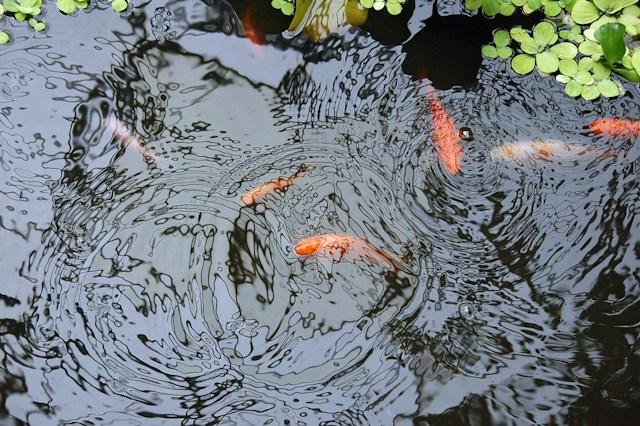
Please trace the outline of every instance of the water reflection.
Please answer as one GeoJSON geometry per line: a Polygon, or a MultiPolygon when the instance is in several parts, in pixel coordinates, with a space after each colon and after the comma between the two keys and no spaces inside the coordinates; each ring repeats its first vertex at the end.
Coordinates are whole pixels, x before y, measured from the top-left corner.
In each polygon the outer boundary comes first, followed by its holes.
{"type": "MultiPolygon", "coordinates": [[[[244,424],[264,423],[355,424],[503,422],[561,423],[580,417],[589,404],[617,404],[632,412],[639,340],[633,314],[638,293],[637,188],[638,150],[627,140],[590,134],[588,124],[602,114],[637,110],[637,92],[589,112],[578,102],[556,97],[554,89],[535,77],[511,80],[503,67],[482,68],[477,85],[437,93],[444,109],[459,129],[470,129],[474,138],[461,138],[459,173],[446,172],[433,142],[427,80],[415,82],[401,71],[405,59],[399,47],[381,45],[361,30],[347,30],[301,52],[276,87],[249,78],[222,60],[224,47],[202,46],[210,31],[225,33],[234,44],[246,29],[226,2],[209,2],[189,7],[173,3],[147,11],[156,41],[145,41],[95,75],[65,74],[56,64],[42,72],[35,57],[31,66],[5,66],[7,107],[3,120],[2,224],[8,236],[1,249],[19,259],[5,267],[21,280],[0,291],[12,314],[0,323],[4,389],[0,402],[12,416],[37,424],[77,423],[244,424]],[[32,123],[14,106],[36,95],[24,87],[54,83],[63,76],[76,83],[65,101],[73,107],[70,136],[58,130],[32,135],[18,125],[32,123]],[[395,260],[388,263],[375,256],[297,256],[292,247],[306,238],[328,234],[350,235],[395,260]],[[248,191],[283,179],[286,183],[248,202],[242,200],[248,191]],[[516,143],[534,148],[499,158],[491,153],[516,143]],[[211,15],[211,28],[191,27],[189,22],[206,22],[211,15]],[[130,149],[135,138],[149,151],[130,149]],[[186,45],[200,47],[200,54],[184,50],[186,45]],[[575,146],[594,147],[576,153],[575,146]]],[[[261,74],[252,61],[245,62],[247,73],[261,74]]],[[[264,37],[264,43],[279,46],[283,39],[264,37]]],[[[34,106],[53,116],[43,101],[34,106]]]]}

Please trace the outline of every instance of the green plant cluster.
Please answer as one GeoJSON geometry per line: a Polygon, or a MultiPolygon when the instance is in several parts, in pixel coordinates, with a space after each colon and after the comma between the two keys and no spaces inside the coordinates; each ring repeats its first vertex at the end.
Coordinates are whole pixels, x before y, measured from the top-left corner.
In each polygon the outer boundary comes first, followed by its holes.
{"type": "MultiPolygon", "coordinates": [[[[372,8],[377,11],[384,9],[386,7],[387,11],[392,15],[396,15],[401,13],[403,5],[408,0],[359,0],[360,5],[365,9],[370,9],[372,8]]],[[[307,3],[311,0],[272,0],[271,3],[272,7],[281,10],[284,15],[293,15],[297,6],[303,7],[308,5],[302,5],[302,3],[307,3]]],[[[327,0],[331,2],[336,0],[327,0]]]]}
{"type": "Polygon", "coordinates": [[[640,47],[633,45],[640,32],[640,8],[635,0],[465,0],[466,7],[472,10],[481,9],[486,16],[502,15],[509,16],[519,8],[525,13],[539,11],[545,14],[546,18],[534,26],[532,32],[516,26],[508,31],[501,29],[494,32],[493,42],[482,47],[482,55],[492,58],[511,59],[511,66],[515,72],[525,75],[536,69],[541,75],[554,75],[556,80],[565,85],[565,91],[570,96],[593,100],[600,96],[609,97],[618,96],[624,92],[620,77],[633,82],[640,82],[640,47]]]}
{"type": "MultiPolygon", "coordinates": [[[[36,31],[41,31],[46,28],[46,24],[36,18],[41,14],[42,4],[42,0],[17,0],[13,1],[5,1],[0,4],[0,19],[3,19],[5,14],[20,22],[25,21],[36,31]]],[[[88,6],[89,0],[56,0],[57,7],[62,13],[71,14],[77,9],[84,9],[88,6]]],[[[109,0],[114,11],[121,12],[127,9],[128,5],[128,0],[109,0]]],[[[9,34],[0,30],[0,44],[5,44],[10,41],[9,34]]]]}

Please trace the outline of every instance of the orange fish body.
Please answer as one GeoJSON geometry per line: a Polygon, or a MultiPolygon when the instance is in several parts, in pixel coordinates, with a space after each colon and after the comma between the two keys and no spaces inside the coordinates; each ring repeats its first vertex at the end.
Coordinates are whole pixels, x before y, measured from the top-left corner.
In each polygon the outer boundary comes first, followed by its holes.
{"type": "Polygon", "coordinates": [[[595,134],[600,134],[604,133],[616,137],[620,137],[637,138],[640,134],[640,121],[628,119],[608,118],[601,118],[593,121],[589,126],[591,131],[595,134]]]}
{"type": "Polygon", "coordinates": [[[307,166],[303,165],[299,169],[294,175],[288,178],[279,178],[261,185],[249,191],[242,195],[241,200],[242,205],[249,206],[257,203],[267,195],[272,194],[277,191],[283,191],[290,186],[291,186],[301,173],[307,170],[307,166]]]}
{"type": "Polygon", "coordinates": [[[433,116],[432,132],[436,146],[436,151],[446,170],[451,174],[460,172],[460,164],[462,153],[462,148],[458,136],[459,134],[453,121],[440,101],[434,91],[430,88],[429,93],[429,103],[433,116]]]}
{"type": "Polygon", "coordinates": [[[362,258],[378,262],[390,263],[393,267],[397,263],[389,256],[373,248],[366,239],[346,235],[336,234],[320,234],[322,235],[311,236],[303,239],[297,244],[293,248],[294,253],[299,256],[315,256],[328,258],[335,262],[345,260],[350,256],[362,258]]]}

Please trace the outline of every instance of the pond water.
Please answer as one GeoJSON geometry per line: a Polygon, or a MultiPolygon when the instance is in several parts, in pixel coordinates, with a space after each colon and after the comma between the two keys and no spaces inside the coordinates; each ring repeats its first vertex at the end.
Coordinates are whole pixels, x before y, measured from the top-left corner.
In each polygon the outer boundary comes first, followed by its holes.
{"type": "Polygon", "coordinates": [[[247,424],[334,425],[447,424],[586,424],[633,419],[640,405],[640,206],[639,191],[640,148],[637,139],[591,134],[588,124],[600,117],[640,118],[638,84],[616,99],[590,102],[568,98],[551,78],[513,75],[507,63],[480,59],[478,44],[497,22],[478,27],[478,19],[460,15],[458,2],[420,3],[400,17],[393,33],[384,25],[362,29],[345,27],[315,44],[302,35],[289,39],[279,34],[282,17],[249,19],[258,2],[208,1],[140,3],[120,17],[103,5],[72,18],[48,9],[49,32],[36,34],[4,20],[15,41],[0,50],[0,272],[0,423],[43,425],[243,425],[247,424]],[[445,112],[461,130],[459,171],[446,168],[433,131],[445,112]],[[295,245],[324,234],[350,237],[350,248],[300,256],[295,245]],[[251,197],[247,192],[266,184],[271,190],[251,197]],[[465,53],[448,59],[456,45],[465,53]],[[444,110],[433,110],[435,98],[444,110]]]}

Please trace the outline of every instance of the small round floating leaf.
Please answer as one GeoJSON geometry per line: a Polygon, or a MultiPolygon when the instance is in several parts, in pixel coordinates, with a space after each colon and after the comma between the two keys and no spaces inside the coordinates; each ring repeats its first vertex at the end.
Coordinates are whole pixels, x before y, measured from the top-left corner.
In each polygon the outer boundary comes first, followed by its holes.
{"type": "Polygon", "coordinates": [[[624,25],[628,34],[634,36],[638,34],[638,27],[640,24],[640,20],[638,17],[630,16],[625,14],[621,14],[623,15],[618,16],[618,22],[624,25]]]}
{"type": "Polygon", "coordinates": [[[549,50],[556,56],[561,59],[570,59],[575,57],[578,53],[578,48],[573,44],[568,42],[564,42],[551,46],[549,50]]]}
{"type": "Polygon", "coordinates": [[[513,50],[509,47],[501,47],[497,49],[497,52],[498,56],[504,59],[506,59],[512,56],[513,54],[513,50]]]}
{"type": "Polygon", "coordinates": [[[593,68],[593,73],[594,79],[598,80],[602,80],[608,78],[613,70],[610,67],[603,63],[599,62],[595,62],[593,68]]]}
{"type": "Polygon", "coordinates": [[[112,7],[114,11],[119,12],[126,10],[128,6],[128,2],[125,0],[114,0],[112,3],[112,7]]]}
{"type": "Polygon", "coordinates": [[[285,15],[289,16],[294,14],[295,9],[294,4],[285,2],[282,6],[281,9],[282,13],[285,15]]]}
{"type": "Polygon", "coordinates": [[[597,82],[597,87],[600,93],[604,96],[609,98],[621,95],[620,94],[619,86],[616,83],[609,79],[597,82]]]}
{"type": "Polygon", "coordinates": [[[28,22],[32,28],[37,31],[41,31],[45,29],[46,27],[46,25],[42,22],[37,21],[35,18],[32,18],[28,20],[28,22]]]}
{"type": "Polygon", "coordinates": [[[396,15],[400,14],[402,10],[402,6],[398,3],[395,3],[387,2],[386,7],[387,7],[387,11],[392,15],[396,15]]]}
{"type": "Polygon", "coordinates": [[[521,43],[532,38],[528,32],[524,29],[520,27],[515,27],[510,30],[510,34],[513,39],[518,42],[521,43]]]}
{"type": "Polygon", "coordinates": [[[500,15],[501,14],[505,16],[511,16],[515,11],[515,7],[513,4],[509,3],[502,3],[499,8],[500,15]]]}
{"type": "Polygon", "coordinates": [[[494,58],[494,59],[498,57],[497,49],[494,46],[490,45],[484,45],[481,51],[482,55],[487,57],[494,58]]]}
{"type": "Polygon", "coordinates": [[[18,3],[7,1],[5,2],[4,3],[4,7],[7,12],[10,12],[15,13],[20,11],[18,3]]]}
{"type": "Polygon", "coordinates": [[[589,40],[585,40],[585,41],[581,43],[578,47],[579,52],[583,54],[583,55],[587,55],[590,56],[600,52],[601,50],[601,46],[597,43],[593,41],[589,40]]]}
{"type": "Polygon", "coordinates": [[[534,69],[536,60],[533,56],[526,54],[520,54],[515,56],[511,62],[511,66],[516,73],[523,75],[530,73],[534,69]]]}
{"type": "Polygon", "coordinates": [[[557,71],[559,67],[559,59],[552,53],[548,51],[538,53],[535,58],[536,65],[541,72],[549,74],[553,73],[557,71]]]}
{"type": "Polygon", "coordinates": [[[507,46],[510,42],[511,38],[509,34],[506,30],[500,30],[496,31],[493,37],[494,42],[497,48],[498,47],[503,47],[507,46]]]}
{"type": "Polygon", "coordinates": [[[385,6],[385,1],[375,0],[373,4],[373,6],[374,10],[378,11],[383,9],[385,6]]]}
{"type": "Polygon", "coordinates": [[[610,66],[621,60],[625,53],[626,49],[624,38],[625,30],[625,26],[619,23],[607,23],[598,28],[595,32],[595,38],[600,44],[605,58],[610,66]]]}
{"type": "Polygon", "coordinates": [[[592,0],[595,5],[603,12],[605,12],[612,8],[612,5],[613,1],[611,0],[592,0]]]}
{"type": "Polygon", "coordinates": [[[531,38],[522,42],[521,43],[521,49],[526,53],[531,54],[535,54],[539,52],[540,52],[541,48],[539,44],[533,39],[531,38]]]}
{"type": "Polygon", "coordinates": [[[579,70],[574,76],[574,80],[579,83],[583,85],[586,85],[593,84],[594,80],[592,74],[587,71],[583,70],[579,70]]]}
{"type": "Polygon", "coordinates": [[[4,14],[4,7],[1,3],[0,6],[0,16],[4,14]]]}
{"type": "MultiPolygon", "coordinates": [[[[624,8],[626,8],[629,6],[633,5],[639,1],[637,0],[611,0],[610,3],[610,7],[611,9],[609,13],[612,14],[618,12],[624,8]]],[[[598,0],[601,1],[603,0],[598,0]]]]}
{"type": "Polygon", "coordinates": [[[565,88],[566,93],[570,96],[572,97],[576,97],[580,95],[582,91],[583,87],[583,85],[579,83],[574,80],[573,80],[569,82],[568,82],[565,88]]]}
{"type": "Polygon", "coordinates": [[[562,11],[562,9],[558,2],[554,1],[550,1],[552,2],[547,2],[547,3],[544,8],[544,12],[546,16],[550,17],[554,17],[559,15],[562,11]]]}
{"type": "Polygon", "coordinates": [[[465,7],[470,10],[476,10],[480,8],[482,6],[483,0],[465,0],[465,7]]]}
{"type": "Polygon", "coordinates": [[[372,8],[374,3],[374,0],[360,0],[360,4],[361,4],[366,8],[372,8]]]}
{"type": "Polygon", "coordinates": [[[500,4],[499,0],[483,0],[482,6],[482,10],[485,15],[488,16],[494,16],[498,14],[500,10],[500,4]]]}
{"type": "Polygon", "coordinates": [[[530,11],[534,11],[538,9],[542,6],[542,0],[527,0],[526,5],[532,10],[530,11]]]}
{"type": "Polygon", "coordinates": [[[526,5],[527,0],[512,0],[513,5],[517,6],[518,7],[522,7],[525,3],[526,5]]]}
{"type": "Polygon", "coordinates": [[[578,65],[579,70],[588,71],[592,69],[593,69],[594,62],[592,58],[588,57],[584,57],[579,60],[578,65]]]}
{"type": "Polygon", "coordinates": [[[533,31],[533,37],[537,43],[543,46],[547,45],[552,39],[554,35],[555,31],[555,27],[551,23],[546,21],[543,21],[534,26],[533,31]]]}
{"type": "Polygon", "coordinates": [[[0,44],[5,44],[9,42],[10,38],[8,34],[6,32],[0,31],[0,44]]]}
{"type": "Polygon", "coordinates": [[[596,85],[587,85],[587,86],[583,86],[581,92],[581,96],[586,100],[593,100],[599,97],[600,93],[596,85]]]}
{"type": "Polygon", "coordinates": [[[578,0],[573,6],[571,11],[571,15],[575,22],[582,25],[588,24],[594,21],[600,17],[601,12],[595,4],[589,1],[585,0],[578,0]]]}
{"type": "Polygon", "coordinates": [[[566,84],[571,81],[571,77],[570,77],[566,75],[560,74],[555,77],[557,81],[562,83],[565,84],[566,84]]]}
{"type": "Polygon", "coordinates": [[[559,63],[559,70],[563,75],[568,76],[574,76],[578,71],[578,65],[574,59],[561,59],[559,63]]]}

